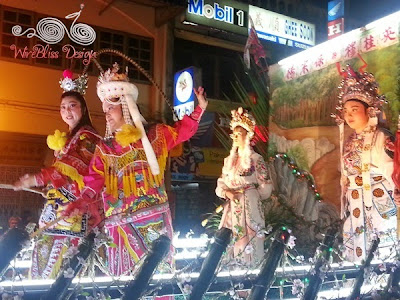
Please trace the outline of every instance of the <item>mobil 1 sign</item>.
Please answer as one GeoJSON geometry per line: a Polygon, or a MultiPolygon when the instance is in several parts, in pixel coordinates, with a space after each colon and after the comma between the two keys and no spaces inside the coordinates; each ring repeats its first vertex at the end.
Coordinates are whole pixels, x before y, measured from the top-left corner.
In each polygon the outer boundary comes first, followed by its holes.
{"type": "Polygon", "coordinates": [[[229,0],[188,0],[188,6],[186,12],[185,20],[194,23],[235,33],[247,35],[248,31],[247,27],[248,25],[248,5],[229,0]]]}
{"type": "Polygon", "coordinates": [[[201,70],[194,67],[190,67],[183,70],[176,72],[174,76],[174,96],[173,107],[176,114],[174,118],[178,117],[180,121],[185,115],[190,115],[194,109],[196,96],[195,95],[193,89],[201,85],[201,70]]]}

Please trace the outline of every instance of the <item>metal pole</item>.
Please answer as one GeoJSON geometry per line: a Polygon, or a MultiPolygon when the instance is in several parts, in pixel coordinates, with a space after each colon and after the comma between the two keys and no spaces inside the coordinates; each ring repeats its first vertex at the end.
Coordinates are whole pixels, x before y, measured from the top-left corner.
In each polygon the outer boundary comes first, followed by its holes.
{"type": "Polygon", "coordinates": [[[11,261],[18,253],[18,252],[22,250],[23,244],[29,240],[29,234],[25,230],[18,228],[12,228],[7,231],[0,239],[0,274],[3,274],[5,272],[11,261]]]}
{"type": "Polygon", "coordinates": [[[216,234],[215,241],[212,245],[208,255],[207,256],[202,265],[199,277],[196,282],[194,286],[191,294],[189,300],[201,300],[204,294],[208,289],[215,275],[215,271],[222,256],[222,255],[230,241],[231,234],[231,230],[227,228],[221,228],[216,234]]]}
{"type": "Polygon", "coordinates": [[[326,261],[328,261],[331,254],[331,248],[335,242],[336,234],[339,229],[335,226],[329,229],[326,234],[325,238],[321,247],[320,248],[322,255],[318,259],[315,264],[314,268],[315,272],[311,277],[302,299],[305,300],[311,300],[316,299],[318,293],[322,284],[321,271],[320,269],[326,261]]]}
{"type": "Polygon", "coordinates": [[[162,260],[168,252],[170,247],[171,241],[167,236],[163,235],[153,242],[152,250],[148,255],[139,270],[136,278],[129,283],[121,300],[135,300],[141,298],[146,290],[149,284],[151,278],[154,272],[158,265],[162,260]]]}
{"type": "Polygon", "coordinates": [[[352,292],[348,299],[351,300],[359,299],[360,295],[360,291],[364,281],[364,270],[369,267],[372,260],[374,256],[374,254],[378,247],[380,241],[378,237],[376,240],[374,240],[371,246],[369,253],[363,266],[361,266],[357,276],[356,279],[352,292]]]}
{"type": "Polygon", "coordinates": [[[399,285],[400,279],[400,268],[397,267],[393,272],[391,272],[387,282],[387,284],[384,290],[384,292],[389,298],[389,296],[393,298],[394,299],[400,298],[400,289],[399,285]]]}
{"type": "Polygon", "coordinates": [[[252,287],[248,300],[260,300],[264,299],[272,284],[274,280],[275,271],[282,256],[284,251],[285,246],[288,241],[290,234],[285,230],[280,230],[276,235],[274,240],[271,246],[265,256],[265,258],[259,274],[252,287]]]}

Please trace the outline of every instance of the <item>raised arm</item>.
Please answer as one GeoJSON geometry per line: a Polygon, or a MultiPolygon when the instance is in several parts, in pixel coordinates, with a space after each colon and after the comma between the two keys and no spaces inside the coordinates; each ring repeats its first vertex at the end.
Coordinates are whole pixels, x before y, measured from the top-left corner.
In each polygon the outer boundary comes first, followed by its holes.
{"type": "Polygon", "coordinates": [[[164,134],[166,138],[168,150],[172,149],[177,145],[191,138],[196,132],[198,128],[198,125],[205,110],[208,104],[208,102],[205,97],[205,93],[204,88],[200,87],[198,89],[194,89],[195,94],[198,100],[199,105],[193,111],[190,116],[185,115],[182,120],[176,122],[173,127],[165,126],[164,130],[164,134]]]}

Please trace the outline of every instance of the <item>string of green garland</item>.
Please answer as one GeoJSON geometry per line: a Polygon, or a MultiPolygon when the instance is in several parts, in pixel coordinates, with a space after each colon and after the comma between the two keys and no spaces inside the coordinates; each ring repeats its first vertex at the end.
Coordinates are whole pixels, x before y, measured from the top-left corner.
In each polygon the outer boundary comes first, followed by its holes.
{"type": "Polygon", "coordinates": [[[319,201],[321,203],[322,199],[321,195],[316,187],[313,177],[309,172],[301,170],[291,158],[285,153],[278,153],[273,156],[269,157],[271,162],[276,158],[274,157],[278,157],[280,158],[287,163],[288,167],[292,169],[292,174],[299,180],[306,180],[308,183],[309,189],[314,191],[315,195],[315,199],[319,201]]]}

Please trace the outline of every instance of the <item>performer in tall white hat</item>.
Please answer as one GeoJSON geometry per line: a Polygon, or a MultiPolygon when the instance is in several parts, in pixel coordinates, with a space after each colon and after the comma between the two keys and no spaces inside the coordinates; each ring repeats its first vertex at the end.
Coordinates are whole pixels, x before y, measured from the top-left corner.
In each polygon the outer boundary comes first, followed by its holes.
{"type": "MultiPolygon", "coordinates": [[[[207,102],[204,96],[204,89],[200,87],[195,91],[199,104],[189,116],[185,116],[172,127],[162,124],[157,124],[153,126],[146,132],[143,125],[144,120],[137,107],[138,89],[134,84],[129,82],[127,73],[118,74],[119,67],[116,63],[113,68],[100,75],[97,87],[98,96],[102,102],[107,124],[106,135],[103,141],[98,144],[89,170],[90,175],[85,178],[86,190],[82,199],[89,198],[98,193],[102,193],[105,217],[105,226],[107,233],[111,236],[116,247],[109,247],[107,251],[109,270],[113,275],[120,275],[132,273],[140,260],[145,257],[151,247],[152,242],[162,234],[167,235],[171,240],[173,233],[170,210],[164,183],[164,173],[167,166],[168,151],[193,136],[197,130],[199,121],[207,106],[207,102]]],[[[173,265],[172,248],[165,261],[169,265],[173,265]]]]}

